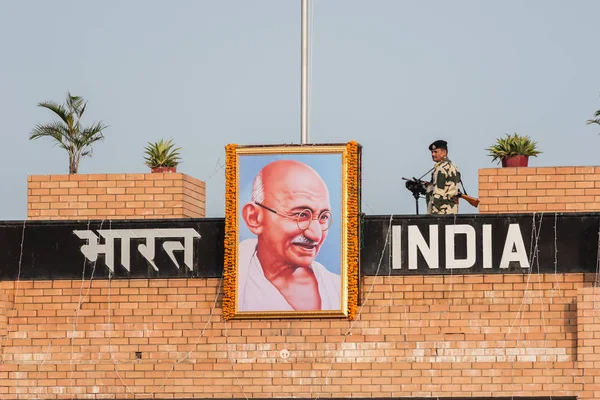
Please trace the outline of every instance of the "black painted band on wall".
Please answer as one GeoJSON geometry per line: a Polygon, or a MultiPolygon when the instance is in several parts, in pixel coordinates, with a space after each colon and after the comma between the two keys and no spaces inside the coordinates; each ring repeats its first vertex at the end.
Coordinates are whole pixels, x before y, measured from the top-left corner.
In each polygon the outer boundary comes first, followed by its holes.
{"type": "MultiPolygon", "coordinates": [[[[436,217],[407,215],[389,216],[365,216],[362,227],[363,243],[361,250],[361,275],[436,275],[595,272],[598,258],[598,242],[600,226],[600,213],[538,213],[540,214],[466,215],[436,217]]],[[[127,278],[213,278],[222,276],[223,256],[224,218],[205,219],[74,221],[12,221],[0,223],[0,280],[85,279],[127,278]]]]}

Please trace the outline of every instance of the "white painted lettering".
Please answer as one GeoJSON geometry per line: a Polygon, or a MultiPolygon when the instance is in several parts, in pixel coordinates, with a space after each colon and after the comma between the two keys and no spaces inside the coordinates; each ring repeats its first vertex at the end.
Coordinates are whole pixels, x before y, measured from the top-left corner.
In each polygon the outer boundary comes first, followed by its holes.
{"type": "Polygon", "coordinates": [[[81,239],[87,239],[88,243],[81,246],[81,251],[88,260],[96,262],[98,254],[105,254],[105,262],[111,272],[114,272],[114,239],[120,239],[121,243],[121,264],[126,270],[130,272],[130,240],[142,238],[146,240],[146,244],[139,244],[137,248],[138,252],[151,264],[155,271],[159,271],[158,267],[154,261],[155,255],[155,238],[184,238],[184,243],[177,241],[167,241],[163,243],[163,248],[176,267],[180,270],[180,266],[175,257],[174,251],[184,251],[184,264],[191,272],[193,269],[193,239],[201,237],[195,229],[191,228],[183,228],[179,229],[148,229],[98,230],[99,235],[105,239],[105,244],[98,244],[99,237],[89,230],[75,230],[73,233],[81,239]]]}
{"type": "Polygon", "coordinates": [[[417,269],[417,250],[420,250],[426,262],[431,269],[436,269],[439,267],[438,230],[438,225],[429,225],[429,231],[430,245],[428,246],[418,227],[410,225],[408,229],[409,265],[409,269],[417,269]]]}
{"type": "Polygon", "coordinates": [[[463,269],[472,267],[475,263],[476,259],[475,244],[475,229],[469,225],[448,225],[445,227],[446,237],[445,249],[446,259],[446,269],[463,269]],[[455,234],[466,234],[466,241],[467,257],[464,259],[455,259],[455,234]]]}
{"type": "Polygon", "coordinates": [[[492,269],[492,228],[490,224],[483,224],[483,232],[482,243],[483,247],[482,251],[483,255],[483,269],[492,269]]]}
{"type": "Polygon", "coordinates": [[[398,225],[394,225],[392,228],[392,269],[401,269],[402,258],[401,257],[401,233],[402,227],[398,225]]]}
{"type": "Polygon", "coordinates": [[[200,236],[194,229],[190,228],[188,229],[161,229],[160,231],[161,237],[184,237],[184,242],[183,246],[180,242],[175,241],[171,241],[163,243],[163,248],[179,270],[180,266],[177,262],[174,255],[174,251],[184,251],[184,264],[191,272],[193,269],[193,238],[200,238],[200,236]]]}
{"type": "Polygon", "coordinates": [[[500,268],[505,269],[509,267],[509,262],[518,261],[523,269],[527,269],[530,267],[525,248],[519,224],[510,224],[509,227],[501,259],[500,268]],[[512,252],[514,247],[516,251],[512,252]]]}
{"type": "Polygon", "coordinates": [[[104,244],[99,244],[99,237],[91,231],[87,230],[74,230],[73,232],[81,239],[87,240],[87,244],[81,246],[80,250],[89,261],[95,262],[99,254],[105,254],[105,263],[111,272],[114,272],[114,244],[112,238],[107,239],[104,244]]]}

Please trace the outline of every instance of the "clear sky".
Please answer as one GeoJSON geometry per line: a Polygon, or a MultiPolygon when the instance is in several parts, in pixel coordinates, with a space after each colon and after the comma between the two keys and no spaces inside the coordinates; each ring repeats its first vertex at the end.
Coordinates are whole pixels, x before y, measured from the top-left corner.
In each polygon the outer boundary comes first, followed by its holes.
{"type": "MultiPolygon", "coordinates": [[[[363,145],[363,210],[368,214],[414,214],[414,201],[400,177],[420,176],[433,165],[427,147],[436,138],[450,141],[450,157],[461,170],[468,193],[476,196],[478,168],[495,167],[485,150],[499,137],[516,131],[536,139],[543,154],[531,160],[530,166],[599,165],[600,126],[584,125],[600,106],[599,1],[508,0],[490,1],[314,0],[311,143],[328,143],[355,140],[363,145]]],[[[68,173],[67,155],[48,140],[28,141],[28,135],[36,123],[52,121],[52,113],[35,105],[44,99],[62,102],[68,90],[89,100],[84,122],[102,121],[108,125],[106,140],[95,145],[93,157],[83,159],[79,173],[126,173],[149,172],[143,161],[143,148],[148,141],[173,138],[183,152],[179,171],[207,181],[207,217],[224,216],[224,146],[229,143],[248,144],[300,143],[300,0],[176,1],[0,1],[0,109],[3,156],[0,220],[26,219],[26,175],[68,173]]],[[[477,212],[470,205],[461,202],[461,213],[477,212]]]]}

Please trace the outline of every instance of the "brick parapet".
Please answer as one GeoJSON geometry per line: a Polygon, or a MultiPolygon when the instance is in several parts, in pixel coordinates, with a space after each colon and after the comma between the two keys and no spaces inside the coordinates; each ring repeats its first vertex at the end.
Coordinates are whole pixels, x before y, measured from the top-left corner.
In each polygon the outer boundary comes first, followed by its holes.
{"type": "Polygon", "coordinates": [[[36,175],[28,177],[28,220],[70,220],[93,219],[143,219],[182,218],[201,218],[206,216],[205,200],[206,190],[204,182],[182,173],[149,173],[145,174],[86,174],[64,175],[36,175]]]}
{"type": "MultiPolygon", "coordinates": [[[[7,289],[0,289],[0,341],[7,335],[8,331],[8,315],[9,311],[13,308],[12,296],[12,292],[7,289]]],[[[2,352],[1,345],[0,347],[0,355],[2,352]]]]}
{"type": "Polygon", "coordinates": [[[207,398],[228,397],[384,397],[533,396],[566,395],[592,398],[596,365],[581,369],[578,348],[580,323],[578,302],[594,302],[583,289],[592,284],[595,276],[578,274],[518,275],[491,275],[362,277],[362,306],[357,320],[323,319],[243,320],[225,322],[222,317],[220,279],[166,279],[42,281],[0,282],[0,290],[14,290],[14,310],[10,315],[10,335],[4,339],[0,379],[0,392],[5,399],[40,397],[47,398],[125,397],[133,393],[156,398],[189,398],[195,393],[207,398]]]}
{"type": "Polygon", "coordinates": [[[479,170],[478,184],[480,204],[479,209],[480,213],[512,213],[535,212],[553,212],[600,211],[600,167],[590,166],[557,166],[552,167],[488,168],[479,170]]]}
{"type": "Polygon", "coordinates": [[[577,349],[578,349],[577,356],[579,362],[582,368],[590,368],[595,371],[600,371],[600,287],[588,287],[578,289],[577,308],[577,338],[578,342],[577,349]]]}

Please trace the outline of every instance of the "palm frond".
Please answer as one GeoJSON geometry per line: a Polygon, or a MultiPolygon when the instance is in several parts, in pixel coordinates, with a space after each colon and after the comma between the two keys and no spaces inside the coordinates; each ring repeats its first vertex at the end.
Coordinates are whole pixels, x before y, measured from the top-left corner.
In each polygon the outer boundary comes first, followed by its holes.
{"type": "Polygon", "coordinates": [[[87,104],[87,102],[85,102],[82,107],[79,111],[78,113],[78,117],[81,118],[83,115],[85,111],[87,104]]]}
{"type": "Polygon", "coordinates": [[[69,124],[69,113],[63,106],[52,101],[47,101],[38,103],[39,108],[40,107],[45,108],[53,112],[57,115],[67,124],[69,124]]]}
{"type": "Polygon", "coordinates": [[[102,132],[102,131],[108,127],[101,122],[98,122],[86,128],[81,131],[81,135],[85,137],[90,137],[99,136],[103,139],[104,138],[102,132]]]}
{"type": "Polygon", "coordinates": [[[35,140],[42,137],[49,137],[55,140],[57,145],[64,149],[67,149],[69,140],[69,136],[67,131],[62,123],[56,122],[55,123],[45,124],[46,125],[37,124],[33,130],[30,135],[30,140],[35,140]]]}
{"type": "Polygon", "coordinates": [[[595,124],[596,124],[600,125],[600,109],[594,113],[594,117],[598,117],[595,119],[591,119],[586,121],[586,125],[595,124]]]}
{"type": "Polygon", "coordinates": [[[101,122],[97,123],[80,131],[80,134],[73,138],[74,147],[76,148],[81,157],[90,156],[91,158],[92,152],[92,144],[105,139],[102,131],[108,127],[101,122]]]}
{"type": "Polygon", "coordinates": [[[84,100],[79,96],[73,96],[69,91],[67,97],[66,101],[67,105],[71,110],[77,114],[81,114],[80,113],[81,108],[84,103],[84,100]]]}

